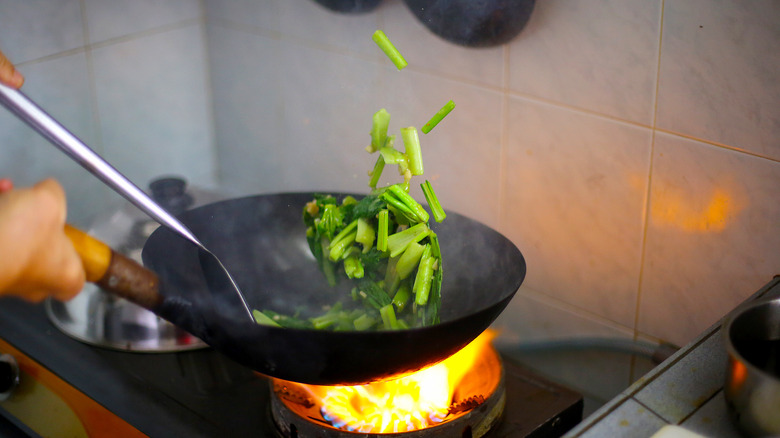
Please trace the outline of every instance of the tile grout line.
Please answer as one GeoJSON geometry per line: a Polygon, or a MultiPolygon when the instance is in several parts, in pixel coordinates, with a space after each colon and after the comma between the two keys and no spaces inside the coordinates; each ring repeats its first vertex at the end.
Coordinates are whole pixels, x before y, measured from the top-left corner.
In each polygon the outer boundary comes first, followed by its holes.
{"type": "Polygon", "coordinates": [[[92,110],[92,118],[94,125],[94,134],[96,138],[96,143],[93,147],[97,148],[100,155],[105,155],[105,148],[103,142],[103,137],[102,120],[100,116],[97,94],[96,76],[95,71],[94,60],[90,40],[89,24],[88,24],[86,0],[80,0],[80,5],[82,22],[83,38],[84,45],[83,49],[85,55],[89,89],[90,95],[90,103],[92,110]]]}
{"type": "Polygon", "coordinates": [[[705,406],[717,396],[725,390],[722,387],[716,391],[709,397],[705,400],[690,413],[686,416],[681,419],[678,424],[681,425],[691,418],[705,406]]]}
{"type": "Polygon", "coordinates": [[[639,400],[633,397],[629,397],[627,400],[631,399],[630,400],[638,404],[645,409],[650,413],[662,421],[667,424],[674,424],[665,418],[659,413],[655,411],[651,408],[639,400]]]}
{"type": "MultiPolygon", "coordinates": [[[[544,104],[571,111],[634,127],[652,130],[658,133],[662,133],[696,141],[708,145],[780,163],[780,158],[774,158],[734,147],[729,145],[683,133],[656,127],[654,121],[649,125],[643,123],[625,119],[597,111],[534,95],[509,89],[505,78],[500,85],[489,84],[466,78],[455,76],[442,72],[410,65],[406,68],[419,73],[434,76],[440,80],[447,80],[474,87],[482,90],[505,94],[509,97],[521,98],[535,103],[544,104]]],[[[218,26],[236,31],[248,33],[273,39],[285,39],[295,44],[323,51],[330,52],[371,62],[385,62],[382,58],[377,59],[358,53],[354,53],[340,47],[314,44],[308,39],[286,35],[278,31],[273,31],[236,22],[223,18],[213,18],[213,22],[218,26]]],[[[658,76],[656,82],[656,105],[657,102],[658,76]]]]}
{"type": "MultiPolygon", "coordinates": [[[[656,76],[653,105],[653,115],[649,154],[649,158],[643,217],[643,227],[639,265],[639,275],[637,281],[637,285],[636,304],[634,318],[634,340],[638,340],[643,290],[642,286],[645,273],[644,272],[647,254],[648,237],[650,218],[651,201],[654,164],[656,133],[656,125],[658,113],[658,97],[660,85],[660,78],[661,60],[663,45],[664,11],[665,0],[661,0],[659,27],[658,52],[657,59],[656,76]]],[[[632,358],[630,364],[630,374],[632,378],[636,370],[636,359],[632,358]]]]}
{"type": "Polygon", "coordinates": [[[508,229],[508,224],[503,224],[504,211],[503,204],[504,196],[507,185],[505,167],[506,169],[506,158],[508,146],[509,130],[509,97],[510,53],[508,44],[504,44],[502,50],[503,75],[502,80],[501,109],[500,128],[501,130],[499,144],[498,192],[497,222],[502,229],[508,229]]]}

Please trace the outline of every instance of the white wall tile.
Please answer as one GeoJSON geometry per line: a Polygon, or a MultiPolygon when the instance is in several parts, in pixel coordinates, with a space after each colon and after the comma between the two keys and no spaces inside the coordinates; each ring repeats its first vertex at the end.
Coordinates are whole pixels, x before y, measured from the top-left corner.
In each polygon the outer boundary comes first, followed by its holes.
{"type": "Polygon", "coordinates": [[[521,99],[511,99],[509,107],[508,143],[503,166],[505,183],[503,196],[501,229],[516,243],[525,256],[528,264],[527,286],[628,327],[633,327],[640,265],[644,203],[649,166],[650,131],[590,115],[521,99]]]}
{"type": "Polygon", "coordinates": [[[208,35],[212,86],[214,97],[214,116],[220,183],[231,192],[246,194],[277,191],[284,189],[279,183],[278,151],[285,148],[285,133],[282,128],[283,112],[283,96],[279,86],[281,70],[278,64],[280,44],[278,40],[216,26],[209,26],[208,35]]]}
{"type": "Polygon", "coordinates": [[[744,154],[665,134],[656,134],[647,242],[640,302],[639,329],[645,333],[683,345],[727,313],[780,271],[780,235],[778,228],[780,221],[780,164],[744,154]]]}
{"type": "Polygon", "coordinates": [[[212,123],[206,77],[205,42],[200,25],[183,28],[94,49],[96,91],[106,157],[139,186],[145,186],[150,180],[163,174],[176,174],[186,177],[191,183],[206,186],[214,185],[215,178],[212,123]]]}
{"type": "Polygon", "coordinates": [[[373,57],[379,56],[381,52],[371,38],[372,33],[379,27],[378,15],[374,12],[362,14],[345,14],[332,11],[311,0],[282,1],[279,5],[280,13],[280,30],[284,35],[317,47],[326,48],[343,52],[348,52],[354,56],[358,54],[373,57]]]}
{"type": "Polygon", "coordinates": [[[279,84],[283,99],[285,145],[274,147],[273,156],[278,159],[276,173],[279,177],[276,186],[289,190],[355,191],[361,193],[366,191],[368,179],[366,172],[373,168],[375,158],[365,152],[364,148],[368,143],[372,115],[381,103],[376,94],[381,68],[377,63],[330,52],[297,45],[284,41],[282,46],[279,67],[283,73],[279,84]]]}
{"type": "Polygon", "coordinates": [[[526,28],[510,46],[510,88],[514,91],[650,126],[652,122],[660,30],[660,0],[576,0],[572,1],[549,0],[538,2],[526,28]]]}
{"type": "Polygon", "coordinates": [[[665,2],[664,17],[663,49],[661,53],[657,127],[725,145],[779,160],[780,156],[780,82],[777,77],[780,70],[780,24],[780,3],[770,0],[745,2],[734,0],[669,0],[665,2]]]}
{"type": "MultiPolygon", "coordinates": [[[[410,65],[406,69],[421,70],[439,75],[444,78],[453,78],[498,87],[503,86],[504,74],[504,59],[502,47],[483,48],[479,49],[463,47],[447,41],[428,30],[401,1],[384,1],[378,11],[382,18],[382,29],[410,65]]],[[[383,62],[392,66],[389,60],[383,57],[383,62]]]]}
{"type": "Polygon", "coordinates": [[[174,23],[197,18],[201,16],[200,2],[196,0],[167,0],[163,1],[151,0],[84,0],[90,41],[94,43],[129,35],[140,32],[147,31],[174,23]]]}
{"type": "Polygon", "coordinates": [[[291,0],[204,0],[206,19],[227,20],[247,26],[251,27],[255,27],[262,30],[279,32],[280,28],[280,7],[291,0]]]}
{"type": "MultiPolygon", "coordinates": [[[[18,187],[27,186],[47,177],[56,177],[65,189],[68,202],[68,221],[75,224],[85,226],[91,217],[102,210],[110,200],[107,196],[108,190],[99,181],[30,128],[3,109],[0,114],[0,177],[10,177],[18,187]]],[[[86,57],[84,52],[30,65],[25,69],[26,81],[22,91],[70,131],[99,153],[101,151],[93,116],[87,71],[86,57]]]]}
{"type": "Polygon", "coordinates": [[[0,48],[13,63],[20,63],[81,47],[84,43],[84,36],[80,0],[2,0],[0,4],[0,48]]]}

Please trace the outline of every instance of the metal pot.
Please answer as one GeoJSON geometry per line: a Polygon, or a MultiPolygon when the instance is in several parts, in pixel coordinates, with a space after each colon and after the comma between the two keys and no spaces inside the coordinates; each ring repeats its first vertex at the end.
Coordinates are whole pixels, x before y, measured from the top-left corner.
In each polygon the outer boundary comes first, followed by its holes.
{"type": "Polygon", "coordinates": [[[751,436],[769,436],[780,435],[780,297],[769,300],[762,300],[737,308],[729,315],[724,326],[724,335],[728,357],[728,362],[724,392],[730,414],[737,426],[745,433],[751,436]]]}

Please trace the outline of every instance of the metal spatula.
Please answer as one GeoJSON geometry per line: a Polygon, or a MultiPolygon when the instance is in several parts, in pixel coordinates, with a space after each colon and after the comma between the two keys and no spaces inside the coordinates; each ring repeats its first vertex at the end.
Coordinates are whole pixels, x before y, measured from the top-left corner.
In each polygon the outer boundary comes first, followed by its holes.
{"type": "Polygon", "coordinates": [[[251,310],[237,284],[222,262],[182,223],[158,204],[105,160],[64,127],[21,92],[0,83],[0,103],[71,158],[111,188],[158,222],[199,247],[201,262],[204,266],[204,271],[210,274],[209,282],[220,288],[234,289],[250,319],[254,321],[251,310]]]}

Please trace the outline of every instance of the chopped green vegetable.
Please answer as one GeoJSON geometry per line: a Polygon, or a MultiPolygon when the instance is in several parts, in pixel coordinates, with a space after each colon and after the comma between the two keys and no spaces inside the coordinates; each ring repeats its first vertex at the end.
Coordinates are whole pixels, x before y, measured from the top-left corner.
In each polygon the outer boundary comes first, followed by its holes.
{"type": "Polygon", "coordinates": [[[424,252],[428,245],[421,245],[415,242],[410,242],[406,249],[397,261],[396,269],[398,277],[402,280],[408,277],[418,265],[424,252]]]}
{"type": "Polygon", "coordinates": [[[353,325],[356,330],[360,331],[364,331],[369,329],[373,327],[377,320],[373,318],[366,313],[365,313],[360,316],[354,320],[353,325]]]}
{"type": "Polygon", "coordinates": [[[358,255],[353,251],[351,251],[349,256],[344,259],[344,268],[346,276],[351,279],[359,279],[364,277],[364,269],[360,259],[358,255]]]}
{"type": "Polygon", "coordinates": [[[401,133],[405,148],[405,152],[408,158],[409,165],[409,169],[412,175],[423,175],[423,165],[421,147],[416,127],[407,127],[405,128],[401,128],[401,133]]]}
{"type": "Polygon", "coordinates": [[[402,284],[398,289],[392,301],[393,304],[396,308],[398,313],[403,312],[411,298],[412,292],[410,288],[407,284],[402,284]]]}
{"type": "Polygon", "coordinates": [[[382,30],[376,30],[371,38],[388,57],[400,71],[408,65],[407,62],[382,30]]]}
{"type": "Polygon", "coordinates": [[[380,154],[377,159],[376,163],[372,171],[369,172],[370,179],[369,181],[369,185],[372,189],[376,189],[377,184],[382,174],[385,164],[384,158],[380,154]]]}
{"type": "MultiPolygon", "coordinates": [[[[341,330],[401,329],[438,323],[441,299],[442,265],[438,237],[428,225],[431,214],[409,194],[410,179],[422,172],[421,150],[415,128],[404,128],[401,133],[407,150],[402,153],[394,148],[395,135],[388,135],[389,114],[381,109],[374,116],[371,134],[372,144],[367,150],[378,155],[374,169],[369,175],[372,192],[359,199],[347,195],[340,199],[330,195],[317,195],[302,208],[307,243],[320,269],[332,287],[344,281],[350,282],[350,299],[335,299],[317,315],[289,316],[266,309],[254,312],[257,323],[290,328],[341,330]],[[404,181],[376,188],[387,164],[396,165],[404,181]]],[[[445,217],[429,181],[421,185],[434,219],[439,221],[445,217]]]]}
{"type": "Polygon", "coordinates": [[[281,327],[281,325],[276,322],[271,318],[258,310],[254,309],[252,313],[256,322],[261,325],[266,325],[270,326],[281,327]]]}
{"type": "Polygon", "coordinates": [[[385,145],[390,117],[389,113],[383,108],[374,114],[371,132],[371,143],[368,150],[371,154],[385,145]]]}
{"type": "Polygon", "coordinates": [[[429,133],[438,123],[454,109],[455,104],[451,99],[423,126],[421,130],[425,134],[429,133]]]}
{"type": "Polygon", "coordinates": [[[425,252],[422,254],[412,290],[415,295],[415,303],[421,306],[426,304],[427,302],[433,276],[433,267],[435,259],[431,255],[431,248],[426,245],[425,252]]]}
{"type": "Polygon", "coordinates": [[[379,309],[380,313],[385,329],[390,330],[398,329],[400,328],[397,321],[395,312],[392,304],[388,304],[379,309]]]}
{"type": "Polygon", "coordinates": [[[420,223],[407,229],[388,236],[388,249],[390,252],[390,257],[396,257],[404,251],[411,242],[417,242],[426,236],[430,230],[425,223],[420,223]]]}
{"type": "Polygon", "coordinates": [[[357,219],[357,231],[355,240],[363,246],[363,252],[367,252],[372,249],[376,233],[373,226],[367,218],[361,217],[357,219]]]}
{"type": "Polygon", "coordinates": [[[442,222],[446,218],[446,214],[441,206],[431,185],[429,181],[426,180],[421,186],[424,195],[433,214],[434,218],[436,222],[442,222]]]}
{"type": "Polygon", "coordinates": [[[330,247],[329,259],[333,262],[339,261],[350,246],[355,240],[357,233],[356,229],[354,232],[350,232],[345,236],[338,240],[330,244],[329,249],[330,247]]]}
{"type": "Polygon", "coordinates": [[[377,249],[380,251],[387,251],[387,242],[389,222],[389,211],[385,209],[381,211],[377,214],[378,222],[378,226],[377,249]]]}
{"type": "Polygon", "coordinates": [[[413,212],[417,219],[417,221],[423,223],[428,222],[429,216],[425,210],[417,201],[398,185],[388,186],[388,190],[413,212]]]}

